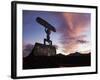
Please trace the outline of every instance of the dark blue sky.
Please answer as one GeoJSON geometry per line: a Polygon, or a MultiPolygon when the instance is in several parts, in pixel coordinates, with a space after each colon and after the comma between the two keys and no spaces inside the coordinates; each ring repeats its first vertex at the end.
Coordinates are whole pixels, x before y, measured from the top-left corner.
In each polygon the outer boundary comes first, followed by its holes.
{"type": "MultiPolygon", "coordinates": [[[[43,43],[43,40],[46,36],[44,29],[45,28],[41,26],[43,25],[41,25],[36,22],[36,18],[39,17],[40,17],[47,21],[51,24],[52,24],[57,30],[59,26],[60,27],[63,23],[64,25],[62,15],[61,13],[54,12],[50,12],[36,11],[28,11],[24,10],[23,13],[23,38],[24,44],[30,44],[28,43],[35,44],[33,43],[38,42],[43,43]]],[[[57,33],[52,32],[51,35],[51,40],[54,41],[52,42],[56,44],[55,41],[56,43],[56,40],[54,40],[59,38],[59,35],[58,34],[60,33],[56,32],[57,33]]]]}

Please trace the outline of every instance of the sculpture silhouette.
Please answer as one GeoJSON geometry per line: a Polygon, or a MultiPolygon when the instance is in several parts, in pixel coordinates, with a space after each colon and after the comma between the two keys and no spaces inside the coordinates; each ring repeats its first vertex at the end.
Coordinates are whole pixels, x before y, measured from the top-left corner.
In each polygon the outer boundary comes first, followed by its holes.
{"type": "Polygon", "coordinates": [[[43,19],[39,17],[37,17],[36,20],[39,24],[43,25],[44,28],[45,26],[45,31],[47,36],[45,40],[44,38],[44,42],[45,46],[47,41],[48,42],[50,46],[51,44],[52,46],[52,40],[51,42],[50,37],[51,31],[56,32],[56,30],[53,26],[43,19]]]}

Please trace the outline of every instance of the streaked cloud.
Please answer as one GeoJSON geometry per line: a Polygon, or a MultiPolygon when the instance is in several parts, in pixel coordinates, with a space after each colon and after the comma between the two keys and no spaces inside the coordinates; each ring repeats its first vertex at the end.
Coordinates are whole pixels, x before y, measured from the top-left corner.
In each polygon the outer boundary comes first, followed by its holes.
{"type": "Polygon", "coordinates": [[[62,50],[66,53],[69,53],[77,51],[78,48],[80,44],[85,44],[90,43],[90,42],[87,37],[91,35],[85,34],[88,33],[89,30],[87,29],[91,29],[90,24],[90,14],[88,13],[62,13],[63,16],[65,21],[66,25],[62,25],[64,26],[60,27],[59,32],[61,33],[61,37],[60,41],[62,44],[64,49],[62,50]]]}

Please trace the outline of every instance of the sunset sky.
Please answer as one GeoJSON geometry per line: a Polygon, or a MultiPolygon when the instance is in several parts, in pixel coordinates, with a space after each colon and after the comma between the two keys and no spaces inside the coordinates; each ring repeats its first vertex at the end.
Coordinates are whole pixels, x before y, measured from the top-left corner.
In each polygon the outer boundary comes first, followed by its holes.
{"type": "Polygon", "coordinates": [[[91,27],[90,23],[91,18],[91,14],[89,13],[78,13],[62,12],[55,12],[39,11],[33,11],[23,10],[23,45],[32,44],[33,46],[36,42],[41,43],[43,43],[44,38],[46,38],[46,33],[45,35],[44,27],[36,22],[36,18],[39,17],[43,18],[45,20],[51,24],[56,28],[56,32],[52,32],[50,36],[52,41],[53,45],[56,45],[57,47],[57,53],[61,53],[67,55],[71,53],[73,53],[77,51],[78,52],[85,53],[90,52],[91,46],[91,27]]]}

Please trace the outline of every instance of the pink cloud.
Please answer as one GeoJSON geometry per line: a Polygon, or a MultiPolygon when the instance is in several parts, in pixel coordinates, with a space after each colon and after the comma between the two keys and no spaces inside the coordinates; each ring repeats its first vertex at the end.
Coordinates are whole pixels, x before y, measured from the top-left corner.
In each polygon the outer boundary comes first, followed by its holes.
{"type": "Polygon", "coordinates": [[[85,31],[86,33],[89,28],[90,30],[90,14],[86,13],[64,13],[61,15],[63,15],[66,25],[63,26],[59,29],[61,33],[61,43],[63,44],[64,52],[67,52],[65,53],[70,52],[75,52],[79,46],[78,45],[82,43],[87,43],[88,41],[86,38],[87,34],[86,36],[85,31]]]}

